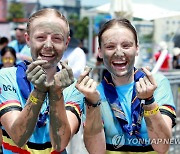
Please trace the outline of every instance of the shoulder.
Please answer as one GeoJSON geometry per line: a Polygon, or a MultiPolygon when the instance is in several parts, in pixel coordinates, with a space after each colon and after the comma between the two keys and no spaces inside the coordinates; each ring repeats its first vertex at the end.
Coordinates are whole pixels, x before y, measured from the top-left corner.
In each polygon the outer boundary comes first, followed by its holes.
{"type": "Polygon", "coordinates": [[[21,51],[21,53],[24,53],[29,52],[30,54],[30,49],[26,44],[21,51]]]}
{"type": "Polygon", "coordinates": [[[7,67],[9,68],[4,68],[0,69],[0,77],[5,79],[6,78],[10,79],[9,80],[13,78],[15,76],[16,78],[16,72],[17,68],[15,67],[7,67]]]}
{"type": "Polygon", "coordinates": [[[8,45],[9,46],[13,46],[17,45],[17,40],[15,40],[11,41],[8,45]]]}
{"type": "Polygon", "coordinates": [[[168,81],[167,77],[162,74],[163,73],[157,72],[159,73],[153,74],[153,76],[155,79],[157,83],[161,83],[163,81],[168,81]]]}
{"type": "Polygon", "coordinates": [[[76,56],[80,58],[82,58],[82,56],[85,57],[86,56],[84,52],[80,47],[76,47],[76,49],[75,47],[71,53],[72,56],[73,54],[74,58],[76,56]]]}
{"type": "Polygon", "coordinates": [[[160,72],[156,72],[158,73],[153,74],[153,77],[158,78],[167,78],[160,72]]]}
{"type": "Polygon", "coordinates": [[[4,68],[0,69],[0,75],[12,74],[16,73],[17,67],[7,67],[9,68],[4,68]]]}
{"type": "Polygon", "coordinates": [[[77,81],[75,78],[74,81],[75,79],[74,83],[73,83],[69,86],[63,90],[63,92],[65,100],[70,98],[73,97],[77,97],[75,98],[80,97],[84,96],[77,90],[75,86],[77,81]]]}

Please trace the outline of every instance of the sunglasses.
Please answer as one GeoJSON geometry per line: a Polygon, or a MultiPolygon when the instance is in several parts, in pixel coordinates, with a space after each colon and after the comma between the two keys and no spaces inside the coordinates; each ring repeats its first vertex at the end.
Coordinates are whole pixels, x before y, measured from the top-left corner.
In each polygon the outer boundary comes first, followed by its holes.
{"type": "Polygon", "coordinates": [[[14,30],[17,31],[15,30],[24,31],[26,30],[22,28],[15,28],[14,30]]]}
{"type": "Polygon", "coordinates": [[[4,57],[3,59],[2,57],[2,62],[5,63],[9,63],[7,62],[11,63],[14,63],[14,58],[8,58],[4,57]]]}

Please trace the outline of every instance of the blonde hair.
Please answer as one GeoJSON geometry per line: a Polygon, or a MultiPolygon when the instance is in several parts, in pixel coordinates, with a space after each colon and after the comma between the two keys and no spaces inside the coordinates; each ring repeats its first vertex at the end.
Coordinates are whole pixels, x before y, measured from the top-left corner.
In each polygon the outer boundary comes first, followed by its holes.
{"type": "Polygon", "coordinates": [[[27,33],[30,34],[30,28],[31,24],[33,21],[34,20],[38,18],[39,17],[43,17],[41,16],[47,15],[51,13],[53,13],[58,17],[64,21],[65,21],[65,22],[67,25],[68,33],[68,37],[70,33],[69,23],[65,16],[60,12],[55,9],[51,8],[44,8],[46,9],[42,9],[36,12],[29,17],[27,24],[27,33]]]}

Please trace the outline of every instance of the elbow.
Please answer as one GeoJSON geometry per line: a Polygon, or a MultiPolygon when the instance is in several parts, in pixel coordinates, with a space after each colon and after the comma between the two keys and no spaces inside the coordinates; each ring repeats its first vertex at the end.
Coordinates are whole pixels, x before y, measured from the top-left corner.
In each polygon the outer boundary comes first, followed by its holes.
{"type": "Polygon", "coordinates": [[[101,132],[97,134],[92,136],[88,136],[84,135],[84,143],[86,148],[89,153],[90,154],[105,154],[106,152],[106,143],[104,131],[102,130],[101,132]]]}
{"type": "Polygon", "coordinates": [[[94,126],[93,130],[92,127],[88,128],[88,126],[87,128],[85,124],[84,128],[84,135],[87,136],[93,136],[98,134],[102,132],[103,131],[103,127],[102,124],[100,125],[94,125],[94,126]]]}
{"type": "Polygon", "coordinates": [[[51,142],[53,146],[53,150],[54,149],[58,152],[62,152],[67,146],[68,145],[71,138],[71,132],[69,131],[70,132],[66,132],[66,134],[62,135],[64,136],[59,135],[59,139],[56,138],[56,140],[52,141],[51,142]]]}
{"type": "Polygon", "coordinates": [[[162,144],[164,145],[159,145],[153,146],[154,151],[155,151],[159,154],[164,154],[168,153],[170,146],[169,144],[162,144]]]}
{"type": "Polygon", "coordinates": [[[22,147],[26,144],[27,141],[20,139],[22,140],[17,140],[17,137],[16,139],[12,139],[15,144],[19,147],[21,148],[22,147]]]}
{"type": "Polygon", "coordinates": [[[18,132],[20,131],[16,131],[12,129],[14,131],[11,131],[15,133],[9,135],[12,140],[13,140],[14,144],[15,144],[19,147],[23,147],[27,142],[28,139],[26,138],[28,137],[23,134],[18,132]]]}
{"type": "Polygon", "coordinates": [[[59,152],[62,152],[68,145],[70,141],[70,136],[66,138],[64,142],[62,142],[60,148],[59,152]]]}

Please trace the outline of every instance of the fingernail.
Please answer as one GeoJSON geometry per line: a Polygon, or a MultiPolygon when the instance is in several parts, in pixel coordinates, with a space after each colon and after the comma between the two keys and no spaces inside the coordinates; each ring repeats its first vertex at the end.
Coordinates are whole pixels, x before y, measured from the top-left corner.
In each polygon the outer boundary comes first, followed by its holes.
{"type": "Polygon", "coordinates": [[[90,67],[86,66],[84,70],[88,72],[89,72],[93,69],[90,67]]]}

